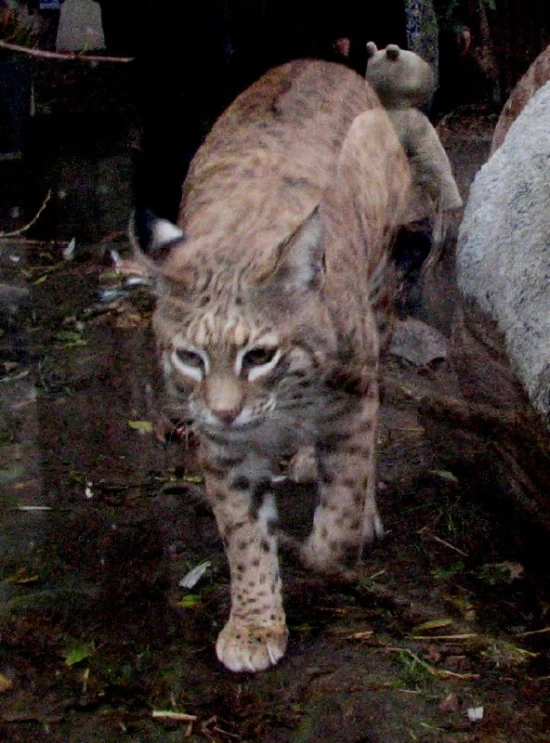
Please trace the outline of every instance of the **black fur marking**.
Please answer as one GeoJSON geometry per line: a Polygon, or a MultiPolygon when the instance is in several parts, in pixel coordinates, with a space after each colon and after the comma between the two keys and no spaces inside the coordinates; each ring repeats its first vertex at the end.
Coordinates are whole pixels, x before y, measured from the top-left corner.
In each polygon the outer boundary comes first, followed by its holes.
{"type": "Polygon", "coordinates": [[[329,486],[333,484],[335,480],[335,475],[333,471],[328,469],[321,460],[317,463],[319,476],[318,478],[321,485],[329,486]]]}
{"type": "Polygon", "coordinates": [[[325,454],[333,453],[343,448],[353,435],[350,431],[337,430],[326,434],[325,437],[317,442],[317,449],[320,453],[325,454]]]}
{"type": "Polygon", "coordinates": [[[215,460],[214,465],[225,471],[237,466],[243,461],[243,457],[218,456],[215,460]]]}
{"type": "Polygon", "coordinates": [[[341,446],[341,436],[338,434],[328,434],[324,439],[317,441],[317,450],[322,454],[328,454],[333,453],[338,450],[341,446]]]}
{"type": "Polygon", "coordinates": [[[230,488],[233,489],[243,491],[248,491],[250,488],[250,483],[249,479],[243,476],[237,476],[230,484],[230,488]]]}
{"type": "Polygon", "coordinates": [[[219,445],[226,445],[226,438],[223,436],[204,430],[206,431],[201,431],[205,438],[212,442],[219,445]]]}
{"type": "Polygon", "coordinates": [[[311,183],[310,179],[303,177],[291,177],[287,176],[282,179],[283,186],[304,188],[304,186],[309,187],[311,183]]]}
{"type": "Polygon", "coordinates": [[[262,506],[263,505],[265,496],[273,491],[273,488],[270,480],[266,479],[260,481],[253,486],[250,509],[250,513],[254,518],[258,518],[258,513],[262,506]]]}
{"type": "Polygon", "coordinates": [[[343,393],[352,397],[361,398],[366,395],[370,385],[370,380],[364,378],[361,374],[350,369],[342,368],[338,368],[325,378],[325,384],[328,389],[343,393]]]}

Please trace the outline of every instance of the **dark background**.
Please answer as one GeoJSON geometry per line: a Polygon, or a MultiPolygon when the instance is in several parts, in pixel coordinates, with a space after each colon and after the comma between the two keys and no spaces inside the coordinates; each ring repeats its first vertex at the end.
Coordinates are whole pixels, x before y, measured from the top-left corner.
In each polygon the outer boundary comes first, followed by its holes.
{"type": "MultiPolygon", "coordinates": [[[[309,0],[201,0],[195,3],[178,0],[100,0],[108,52],[136,56],[133,64],[134,98],[141,112],[143,127],[142,150],[136,155],[136,202],[172,219],[176,216],[181,183],[188,163],[214,119],[237,94],[270,67],[297,57],[317,57],[344,62],[363,75],[366,66],[365,43],[373,39],[381,48],[392,42],[407,48],[405,0],[316,2],[309,0]],[[350,56],[344,60],[335,51],[334,40],[340,37],[350,38],[350,56]]],[[[517,80],[550,41],[550,3],[546,0],[433,0],[439,23],[439,88],[430,111],[434,122],[457,106],[474,104],[500,111],[517,80]],[[467,28],[472,44],[465,46],[463,32],[467,28]]]]}
{"type": "Polygon", "coordinates": [[[203,0],[193,3],[164,0],[101,0],[102,18],[109,53],[136,56],[133,65],[134,95],[143,119],[143,133],[140,151],[135,152],[135,197],[138,206],[150,208],[158,214],[172,219],[176,217],[182,180],[189,162],[210,124],[236,95],[269,68],[298,57],[313,57],[345,62],[363,74],[366,66],[365,43],[373,37],[381,47],[392,41],[405,46],[405,18],[402,0],[387,0],[373,12],[374,3],[346,1],[332,4],[303,0],[203,0]],[[351,43],[350,57],[346,60],[338,57],[332,42],[339,37],[348,37],[351,43]]]}

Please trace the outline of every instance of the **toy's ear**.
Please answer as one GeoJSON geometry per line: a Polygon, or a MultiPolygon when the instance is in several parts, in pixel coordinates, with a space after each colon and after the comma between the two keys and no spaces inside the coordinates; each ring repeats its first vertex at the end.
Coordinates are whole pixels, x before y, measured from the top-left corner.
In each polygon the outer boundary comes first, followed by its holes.
{"type": "Polygon", "coordinates": [[[378,51],[378,49],[376,43],[372,41],[368,41],[366,45],[366,49],[368,58],[370,58],[374,56],[378,51]]]}
{"type": "Polygon", "coordinates": [[[389,44],[386,48],[386,55],[389,60],[394,61],[398,59],[401,50],[399,46],[395,44],[389,44]]]}

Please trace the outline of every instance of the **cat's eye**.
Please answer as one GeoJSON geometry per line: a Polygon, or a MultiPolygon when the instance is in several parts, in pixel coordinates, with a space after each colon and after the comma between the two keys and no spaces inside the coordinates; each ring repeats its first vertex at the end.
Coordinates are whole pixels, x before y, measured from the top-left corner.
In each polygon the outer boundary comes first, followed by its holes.
{"type": "Polygon", "coordinates": [[[197,382],[201,382],[208,371],[208,357],[205,351],[182,347],[172,349],[171,356],[171,362],[174,369],[184,376],[197,382]]]}
{"type": "Polygon", "coordinates": [[[253,348],[246,352],[243,358],[243,369],[250,369],[256,367],[263,366],[270,363],[274,358],[277,353],[278,349],[266,347],[264,348],[259,347],[257,348],[253,348]]]}
{"type": "Polygon", "coordinates": [[[253,381],[270,374],[280,361],[282,354],[277,338],[274,333],[265,333],[262,338],[256,340],[256,345],[251,344],[247,347],[242,348],[237,354],[235,362],[235,372],[237,376],[246,378],[249,381],[253,381]]]}
{"type": "Polygon", "coordinates": [[[174,354],[178,361],[185,366],[197,369],[204,369],[204,362],[202,357],[196,352],[181,348],[182,349],[175,349],[174,354]]]}

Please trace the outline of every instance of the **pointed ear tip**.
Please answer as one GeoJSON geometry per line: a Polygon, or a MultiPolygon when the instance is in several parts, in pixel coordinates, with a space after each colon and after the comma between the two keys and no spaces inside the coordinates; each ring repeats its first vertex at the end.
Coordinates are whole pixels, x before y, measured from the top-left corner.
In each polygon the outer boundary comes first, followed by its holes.
{"type": "Polygon", "coordinates": [[[178,225],[164,218],[155,217],[150,223],[150,228],[154,238],[154,242],[158,244],[163,244],[178,240],[184,237],[184,232],[178,225]]]}
{"type": "Polygon", "coordinates": [[[169,246],[169,244],[178,242],[184,238],[184,232],[179,226],[164,218],[158,217],[150,209],[137,209],[130,215],[129,226],[129,231],[130,241],[144,252],[151,253],[169,246]]]}

